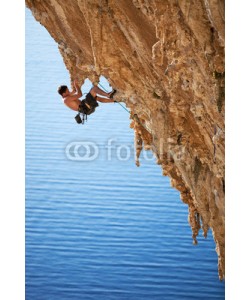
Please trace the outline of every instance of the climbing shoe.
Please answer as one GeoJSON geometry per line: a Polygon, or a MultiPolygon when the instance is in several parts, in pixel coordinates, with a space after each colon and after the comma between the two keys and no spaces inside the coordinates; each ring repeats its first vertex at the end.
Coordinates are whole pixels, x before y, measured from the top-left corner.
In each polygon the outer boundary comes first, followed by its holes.
{"type": "Polygon", "coordinates": [[[117,91],[115,88],[110,94],[109,96],[111,100],[112,98],[113,100],[113,97],[117,91]]]}

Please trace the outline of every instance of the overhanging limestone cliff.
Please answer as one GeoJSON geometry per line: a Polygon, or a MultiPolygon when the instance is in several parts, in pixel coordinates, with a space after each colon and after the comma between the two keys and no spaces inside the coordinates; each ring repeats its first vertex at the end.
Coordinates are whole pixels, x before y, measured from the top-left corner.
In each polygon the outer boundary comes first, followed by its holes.
{"type": "Polygon", "coordinates": [[[94,82],[98,81],[100,75],[104,75],[119,92],[118,96],[124,100],[139,122],[134,119],[130,126],[135,129],[136,139],[141,139],[146,148],[151,148],[157,158],[157,162],[162,165],[163,175],[170,176],[172,186],[179,190],[182,201],[189,206],[189,220],[193,233],[194,244],[201,227],[205,237],[209,228],[212,230],[218,255],[219,278],[225,278],[225,227],[224,134],[224,114],[225,110],[224,95],[224,0],[199,0],[195,1],[175,0],[26,0],[26,4],[31,10],[34,16],[48,31],[57,43],[61,54],[72,79],[77,77],[81,84],[86,76],[94,82]]]}

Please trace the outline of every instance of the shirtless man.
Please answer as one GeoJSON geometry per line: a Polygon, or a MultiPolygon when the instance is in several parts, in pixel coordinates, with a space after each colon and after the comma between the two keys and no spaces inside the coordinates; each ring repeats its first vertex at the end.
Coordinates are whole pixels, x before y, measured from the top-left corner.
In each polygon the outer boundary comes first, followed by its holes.
{"type": "MultiPolygon", "coordinates": [[[[67,86],[65,85],[59,86],[58,91],[58,93],[62,96],[64,104],[71,109],[75,111],[79,111],[79,105],[83,102],[78,98],[82,97],[82,93],[77,81],[78,80],[74,80],[73,85],[74,86],[72,91],[70,92],[67,86]]],[[[107,93],[105,92],[95,85],[89,92],[86,96],[86,103],[85,103],[89,108],[92,104],[98,106],[97,101],[105,103],[112,103],[116,102],[113,98],[114,93],[115,94],[116,90],[111,91],[113,92],[107,93]],[[105,97],[107,98],[98,97],[98,95],[100,95],[105,97]]]]}

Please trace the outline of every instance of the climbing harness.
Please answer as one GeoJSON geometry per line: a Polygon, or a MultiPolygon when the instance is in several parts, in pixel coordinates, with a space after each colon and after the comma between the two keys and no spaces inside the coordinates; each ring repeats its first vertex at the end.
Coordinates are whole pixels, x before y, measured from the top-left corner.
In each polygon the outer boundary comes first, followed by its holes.
{"type": "Polygon", "coordinates": [[[88,93],[85,98],[85,99],[81,101],[81,105],[80,103],[78,110],[78,114],[75,117],[76,122],[79,124],[84,124],[85,121],[87,121],[87,116],[93,113],[94,112],[96,107],[99,106],[99,105],[95,98],[89,93],[88,93]],[[82,118],[81,116],[82,114],[82,118]]]}

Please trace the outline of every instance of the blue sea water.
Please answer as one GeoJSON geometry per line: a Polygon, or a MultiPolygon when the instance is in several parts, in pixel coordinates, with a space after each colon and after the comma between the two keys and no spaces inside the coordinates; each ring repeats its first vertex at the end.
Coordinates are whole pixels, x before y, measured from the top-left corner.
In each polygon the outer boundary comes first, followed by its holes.
{"type": "MultiPolygon", "coordinates": [[[[101,104],[84,126],[76,124],[74,119],[75,113],[64,106],[57,92],[58,84],[69,84],[69,75],[64,65],[56,44],[45,29],[36,21],[27,8],[26,16],[26,215],[26,300],[126,300],[132,300],[224,299],[225,282],[219,282],[217,268],[217,257],[214,240],[210,231],[206,240],[200,234],[197,247],[192,244],[192,233],[187,219],[188,207],[181,202],[178,191],[172,189],[168,178],[162,176],[161,170],[150,153],[144,151],[140,169],[135,166],[133,154],[133,132],[129,127],[129,114],[117,104],[101,104]]],[[[90,85],[88,81],[82,89],[87,92],[90,85]]],[[[103,78],[102,83],[107,89],[111,89],[103,78]]]]}

